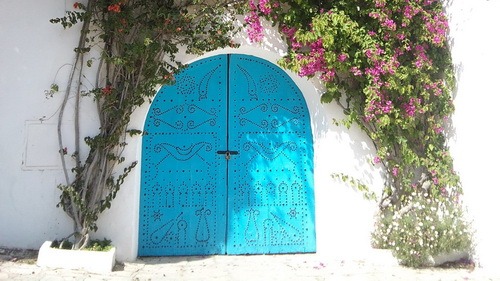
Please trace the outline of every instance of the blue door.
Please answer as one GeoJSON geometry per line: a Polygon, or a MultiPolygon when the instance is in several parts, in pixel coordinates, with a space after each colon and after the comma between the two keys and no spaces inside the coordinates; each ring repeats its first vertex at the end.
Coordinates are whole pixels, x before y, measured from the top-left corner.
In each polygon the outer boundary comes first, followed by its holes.
{"type": "Polygon", "coordinates": [[[139,256],[145,256],[281,253],[315,252],[315,241],[312,139],[308,109],[301,92],[283,70],[268,62],[248,55],[219,55],[195,62],[177,76],[175,85],[162,87],[152,104],[146,120],[143,140],[139,240],[139,256]]]}

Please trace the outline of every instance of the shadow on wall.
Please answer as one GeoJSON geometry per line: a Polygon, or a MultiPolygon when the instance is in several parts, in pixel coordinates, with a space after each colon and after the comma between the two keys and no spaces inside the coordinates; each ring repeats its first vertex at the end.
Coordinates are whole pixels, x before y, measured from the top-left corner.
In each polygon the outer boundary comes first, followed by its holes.
{"type": "Polygon", "coordinates": [[[324,91],[324,87],[317,78],[307,80],[308,87],[314,86],[314,96],[308,95],[307,100],[309,105],[315,141],[315,150],[320,152],[316,154],[317,158],[316,168],[320,165],[325,165],[329,167],[320,169],[329,175],[336,173],[343,173],[348,174],[359,180],[370,187],[380,185],[379,179],[384,176],[380,166],[375,166],[371,164],[376,154],[376,150],[371,140],[365,132],[355,123],[349,128],[342,125],[335,125],[333,120],[338,121],[345,119],[345,115],[342,108],[334,101],[330,103],[320,103],[320,94],[324,91]]]}

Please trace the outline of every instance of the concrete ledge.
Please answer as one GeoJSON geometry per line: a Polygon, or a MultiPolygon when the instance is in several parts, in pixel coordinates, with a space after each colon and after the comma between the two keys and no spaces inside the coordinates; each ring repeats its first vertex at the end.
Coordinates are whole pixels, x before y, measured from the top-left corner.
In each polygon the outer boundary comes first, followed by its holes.
{"type": "Polygon", "coordinates": [[[430,261],[432,266],[439,266],[445,263],[450,262],[454,262],[458,261],[462,259],[468,259],[470,256],[468,252],[464,251],[454,251],[452,252],[439,254],[439,255],[431,257],[431,261],[430,261]]]}
{"type": "Polygon", "coordinates": [[[113,247],[111,250],[104,252],[96,251],[74,250],[70,250],[51,248],[52,241],[46,241],[41,247],[38,254],[37,265],[41,267],[61,268],[68,269],[82,269],[89,272],[98,273],[107,273],[112,271],[115,264],[115,256],[116,248],[113,247]]]}

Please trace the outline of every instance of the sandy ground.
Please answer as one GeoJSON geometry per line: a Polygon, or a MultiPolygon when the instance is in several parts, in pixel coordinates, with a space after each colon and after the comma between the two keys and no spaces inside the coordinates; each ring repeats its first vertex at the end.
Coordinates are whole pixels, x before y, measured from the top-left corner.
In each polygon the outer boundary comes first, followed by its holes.
{"type": "Polygon", "coordinates": [[[111,273],[99,274],[85,272],[81,270],[52,269],[36,266],[36,251],[16,251],[5,249],[0,249],[0,280],[237,280],[284,280],[288,281],[303,280],[427,280],[500,280],[500,275],[470,266],[464,266],[449,268],[439,268],[415,269],[399,266],[387,252],[375,252],[359,259],[354,258],[344,259],[334,256],[315,254],[232,256],[201,256],[179,257],[141,258],[133,262],[118,263],[111,273]]]}

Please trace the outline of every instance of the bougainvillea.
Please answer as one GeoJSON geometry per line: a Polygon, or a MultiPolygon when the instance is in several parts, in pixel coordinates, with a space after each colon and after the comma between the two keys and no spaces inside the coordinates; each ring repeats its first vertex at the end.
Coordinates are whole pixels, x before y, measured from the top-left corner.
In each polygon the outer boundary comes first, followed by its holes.
{"type": "Polygon", "coordinates": [[[358,124],[369,136],[378,152],[372,163],[384,166],[386,173],[386,186],[380,200],[381,214],[396,212],[412,204],[406,199],[412,194],[423,194],[444,202],[451,202],[459,208],[461,190],[459,178],[453,168],[453,162],[447,147],[447,129],[450,125],[448,118],[453,111],[452,94],[454,83],[453,67],[447,41],[448,25],[441,1],[433,0],[405,0],[387,1],[381,0],[359,1],[285,1],[273,0],[265,1],[265,5],[255,4],[250,0],[252,19],[248,26],[250,39],[260,41],[263,35],[256,20],[257,15],[278,24],[289,45],[288,53],[281,61],[281,65],[305,77],[319,77],[327,88],[320,99],[324,102],[336,102],[344,111],[346,119],[334,122],[348,126],[358,124]]]}

